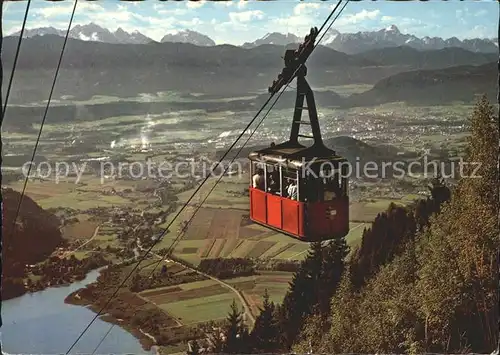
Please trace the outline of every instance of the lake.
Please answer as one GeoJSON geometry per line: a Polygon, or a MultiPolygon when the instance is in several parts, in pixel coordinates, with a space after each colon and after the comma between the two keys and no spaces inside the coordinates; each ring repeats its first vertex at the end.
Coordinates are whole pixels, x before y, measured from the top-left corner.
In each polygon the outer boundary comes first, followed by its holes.
{"type": "MultiPolygon", "coordinates": [[[[16,354],[65,354],[79,335],[93,318],[97,314],[85,307],[65,304],[64,299],[71,293],[95,281],[100,273],[97,269],[88,274],[84,280],[65,286],[55,287],[2,302],[2,313],[3,325],[0,329],[2,349],[3,353],[16,354]]],[[[115,325],[104,341],[97,350],[96,354],[124,353],[131,354],[154,354],[144,350],[137,339],[127,331],[115,325]]],[[[112,325],[97,318],[70,353],[92,353],[105,334],[112,325]]]]}

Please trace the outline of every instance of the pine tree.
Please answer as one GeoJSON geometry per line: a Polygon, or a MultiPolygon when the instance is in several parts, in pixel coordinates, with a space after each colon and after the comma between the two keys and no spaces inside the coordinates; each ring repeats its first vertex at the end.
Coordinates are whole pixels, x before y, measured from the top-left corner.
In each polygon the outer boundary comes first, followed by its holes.
{"type": "Polygon", "coordinates": [[[263,352],[265,353],[276,352],[278,349],[278,335],[279,335],[277,322],[275,318],[275,308],[274,303],[269,301],[269,296],[266,288],[263,298],[263,307],[259,315],[256,320],[254,328],[252,331],[251,336],[253,346],[253,350],[259,353],[263,352]]]}
{"type": "Polygon", "coordinates": [[[291,281],[289,290],[284,298],[281,311],[283,321],[280,325],[280,329],[282,333],[283,344],[284,348],[289,349],[294,342],[298,333],[299,333],[304,321],[313,311],[318,299],[320,283],[319,281],[321,273],[323,256],[323,247],[321,243],[313,243],[308,255],[302,263],[291,281]]]}
{"type": "Polygon", "coordinates": [[[351,282],[351,277],[348,267],[343,275],[335,294],[332,298],[331,303],[331,311],[328,318],[328,328],[325,330],[325,322],[318,314],[309,318],[304,329],[304,336],[294,349],[297,353],[305,353],[311,346],[314,353],[352,353],[356,352],[357,348],[356,344],[363,341],[359,336],[358,329],[357,331],[360,316],[359,312],[360,298],[355,292],[351,282]]]}
{"type": "Polygon", "coordinates": [[[330,313],[330,301],[339,284],[345,269],[345,260],[350,251],[344,238],[336,240],[333,240],[324,248],[321,274],[319,284],[319,289],[317,302],[317,313],[318,313],[324,316],[330,313]]]}
{"type": "Polygon", "coordinates": [[[432,212],[437,212],[440,210],[440,206],[445,202],[449,201],[451,197],[451,191],[446,185],[445,181],[439,170],[430,184],[429,189],[433,203],[433,207],[434,207],[432,212]]]}
{"type": "MultiPolygon", "coordinates": [[[[293,348],[299,352],[336,353],[340,352],[359,353],[377,352],[392,353],[420,353],[424,352],[447,353],[488,353],[497,346],[498,337],[497,324],[498,312],[496,252],[500,243],[500,235],[497,224],[499,214],[498,191],[498,133],[492,108],[483,97],[477,105],[471,120],[471,135],[465,161],[481,163],[480,179],[462,178],[452,193],[445,191],[445,184],[438,174],[431,187],[432,197],[415,205],[414,209],[404,209],[392,206],[377,218],[370,229],[365,232],[359,251],[354,253],[353,267],[364,280],[360,285],[353,285],[348,273],[344,274],[342,281],[332,299],[328,332],[324,331],[324,320],[316,314],[310,315],[299,337],[300,342],[293,348]]],[[[470,166],[465,172],[469,174],[474,167],[470,166]]]]}
{"type": "Polygon", "coordinates": [[[478,103],[470,120],[471,134],[469,138],[465,160],[468,164],[463,168],[464,176],[459,182],[449,203],[431,223],[430,231],[422,243],[419,261],[422,265],[418,273],[419,279],[417,285],[426,321],[426,339],[427,351],[442,352],[454,352],[467,350],[473,352],[487,352],[496,346],[498,335],[496,320],[498,313],[497,285],[495,281],[496,269],[495,253],[500,242],[498,227],[498,127],[495,127],[495,117],[493,109],[484,96],[478,103]],[[477,163],[480,167],[478,172],[481,178],[471,177],[477,163]]]}
{"type": "Polygon", "coordinates": [[[248,340],[248,331],[246,326],[243,321],[242,312],[239,311],[235,300],[232,301],[230,314],[228,314],[227,323],[224,332],[226,338],[224,342],[223,352],[228,353],[245,353],[245,350],[249,347],[248,340]]]}

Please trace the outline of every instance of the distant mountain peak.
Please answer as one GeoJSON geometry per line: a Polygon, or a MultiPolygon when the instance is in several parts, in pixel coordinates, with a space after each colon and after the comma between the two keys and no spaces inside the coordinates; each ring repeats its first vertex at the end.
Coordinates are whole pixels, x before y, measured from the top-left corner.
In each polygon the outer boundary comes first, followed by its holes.
{"type": "Polygon", "coordinates": [[[291,33],[284,34],[277,32],[271,32],[258,39],[253,42],[247,42],[242,45],[242,47],[247,48],[251,48],[259,46],[268,44],[275,45],[285,46],[292,43],[297,43],[301,42],[301,39],[295,35],[291,33]]]}
{"type": "MultiPolygon", "coordinates": [[[[420,38],[410,34],[402,33],[396,25],[393,24],[385,28],[375,31],[369,31],[353,33],[342,33],[334,29],[330,29],[322,40],[321,45],[329,47],[335,50],[349,54],[355,54],[376,49],[404,46],[408,46],[417,50],[436,50],[455,47],[474,52],[493,53],[498,51],[498,38],[480,39],[480,38],[460,40],[454,37],[448,39],[426,36],[420,38]]],[[[154,41],[136,30],[129,32],[120,27],[114,32],[100,26],[93,22],[83,25],[75,25],[70,32],[70,37],[87,41],[95,41],[109,43],[134,44],[145,44],[154,41]]],[[[162,38],[160,42],[169,42],[188,43],[199,46],[216,46],[215,42],[208,36],[190,29],[171,31],[162,38]]],[[[246,42],[240,47],[251,48],[263,45],[272,45],[285,46],[302,42],[304,37],[289,33],[284,34],[277,32],[270,32],[252,42],[246,42]]],[[[65,30],[57,29],[52,26],[25,30],[25,37],[50,35],[65,36],[65,30]]],[[[10,35],[19,36],[20,31],[10,35]]]]}
{"type": "Polygon", "coordinates": [[[178,30],[171,33],[165,35],[161,40],[162,43],[167,42],[184,43],[188,43],[199,46],[215,46],[216,44],[211,38],[205,35],[198,32],[187,29],[183,30],[178,30]]]}
{"type": "Polygon", "coordinates": [[[371,50],[384,48],[397,47],[405,45],[418,50],[436,50],[453,47],[461,48],[469,51],[489,53],[498,51],[498,45],[494,40],[486,39],[459,40],[458,38],[454,37],[447,39],[427,36],[419,38],[414,35],[402,33],[396,25],[393,24],[385,28],[375,31],[369,31],[353,33],[344,33],[329,31],[322,42],[322,44],[335,50],[349,54],[355,54],[371,50]]]}
{"type": "MultiPolygon", "coordinates": [[[[93,22],[81,25],[76,25],[70,30],[69,37],[85,41],[90,41],[110,43],[137,44],[146,44],[153,40],[137,31],[130,33],[126,32],[123,28],[119,27],[114,33],[108,29],[100,26],[93,22]]],[[[30,29],[26,29],[23,36],[26,38],[37,36],[52,35],[65,36],[66,31],[55,28],[51,26],[49,27],[45,27],[30,29]]],[[[14,36],[20,36],[20,31],[11,34],[14,36]]]]}
{"type": "Polygon", "coordinates": [[[388,32],[401,33],[397,26],[393,24],[393,25],[388,26],[390,27],[385,28],[385,31],[388,32]]]}

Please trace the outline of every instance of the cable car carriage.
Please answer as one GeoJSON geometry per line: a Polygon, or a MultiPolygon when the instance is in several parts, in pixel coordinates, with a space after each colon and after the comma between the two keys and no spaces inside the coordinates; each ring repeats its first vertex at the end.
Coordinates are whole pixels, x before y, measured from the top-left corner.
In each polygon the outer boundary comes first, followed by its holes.
{"type": "MultiPolygon", "coordinates": [[[[347,235],[349,231],[348,167],[347,160],[325,146],[322,140],[313,93],[305,78],[307,70],[303,64],[296,73],[297,83],[297,94],[290,139],[283,143],[250,153],[250,217],[252,221],[294,237],[309,241],[320,241],[341,238],[347,235]],[[312,136],[305,136],[298,134],[301,123],[311,125],[312,136]],[[313,139],[314,143],[309,148],[299,143],[299,137],[313,139]],[[303,109],[309,112],[309,122],[301,120],[303,109]],[[303,107],[305,97],[308,107],[303,107]]],[[[268,91],[277,92],[283,84],[275,81],[268,91]]],[[[290,58],[296,51],[291,50],[286,53],[285,65],[290,65],[290,58]]]]}

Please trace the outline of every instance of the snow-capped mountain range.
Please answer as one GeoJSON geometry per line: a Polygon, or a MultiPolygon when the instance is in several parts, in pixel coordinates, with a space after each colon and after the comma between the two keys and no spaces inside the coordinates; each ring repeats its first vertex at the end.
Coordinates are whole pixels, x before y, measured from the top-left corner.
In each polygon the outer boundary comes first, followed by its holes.
{"type": "Polygon", "coordinates": [[[282,45],[284,46],[293,43],[297,43],[301,42],[301,39],[295,35],[290,33],[283,34],[276,32],[266,34],[264,37],[263,37],[255,41],[250,43],[246,42],[241,47],[248,48],[252,48],[261,45],[267,44],[282,45]]]}
{"type": "Polygon", "coordinates": [[[427,37],[419,38],[410,34],[403,34],[394,24],[386,28],[371,32],[345,33],[343,34],[335,30],[329,31],[323,40],[322,44],[336,50],[350,54],[360,53],[369,50],[387,47],[402,46],[408,46],[418,50],[437,50],[452,47],[457,47],[476,52],[498,52],[498,39],[470,39],[460,40],[455,37],[445,39],[438,37],[427,37]]]}
{"type": "MultiPolygon", "coordinates": [[[[137,44],[145,44],[150,42],[153,40],[141,34],[138,30],[131,33],[127,32],[120,28],[113,32],[110,31],[93,23],[90,23],[86,25],[76,25],[70,30],[69,37],[86,41],[92,41],[110,43],[137,44]]],[[[51,27],[41,27],[43,28],[25,29],[24,37],[33,37],[39,35],[41,36],[46,35],[52,35],[65,36],[67,30],[58,29],[51,27]]],[[[19,31],[12,34],[12,36],[20,36],[20,31],[19,31]]]]}
{"type": "MultiPolygon", "coordinates": [[[[498,38],[492,39],[470,39],[460,40],[455,37],[445,39],[438,37],[427,37],[419,38],[413,35],[401,33],[394,24],[387,28],[376,31],[351,33],[341,33],[336,30],[330,30],[323,38],[321,44],[341,52],[352,54],[388,47],[407,46],[420,50],[436,50],[451,47],[457,47],[476,52],[498,52],[498,38]]],[[[70,37],[81,40],[111,43],[136,44],[144,44],[155,41],[137,31],[130,33],[120,28],[112,32],[93,23],[85,25],[76,25],[70,32],[70,37]]],[[[216,46],[215,42],[210,37],[188,29],[165,35],[160,42],[172,42],[189,43],[199,46],[216,46]]],[[[285,46],[292,43],[300,43],[303,39],[293,34],[283,34],[276,32],[270,33],[250,43],[244,43],[242,47],[251,48],[261,45],[268,44],[281,45],[285,46]]],[[[32,37],[38,35],[55,35],[64,36],[66,31],[50,27],[43,28],[29,29],[25,30],[25,37],[32,37]]],[[[19,32],[11,34],[19,37],[19,32]]]]}
{"type": "Polygon", "coordinates": [[[166,42],[170,42],[189,43],[199,46],[215,46],[216,44],[211,38],[207,36],[197,32],[189,30],[182,31],[178,31],[174,33],[165,35],[161,40],[162,43],[166,42]]]}

